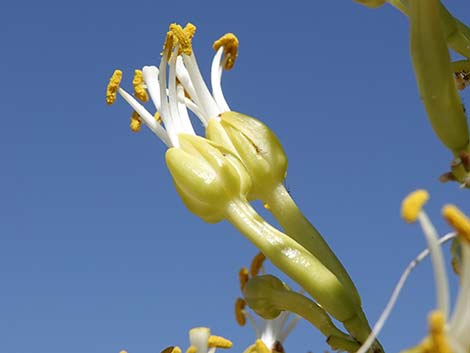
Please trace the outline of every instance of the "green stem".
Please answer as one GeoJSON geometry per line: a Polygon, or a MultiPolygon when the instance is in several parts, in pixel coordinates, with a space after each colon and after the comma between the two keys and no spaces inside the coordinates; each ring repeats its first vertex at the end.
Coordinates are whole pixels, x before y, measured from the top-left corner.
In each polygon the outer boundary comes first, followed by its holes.
{"type": "Polygon", "coordinates": [[[287,234],[298,243],[320,260],[331,272],[335,274],[346,289],[350,294],[357,306],[361,308],[361,300],[358,292],[353,282],[344,267],[318,231],[306,218],[299,209],[290,195],[282,184],[279,184],[269,195],[268,199],[264,200],[267,204],[270,211],[287,234]]]}
{"type": "Polygon", "coordinates": [[[290,237],[276,229],[259,216],[246,200],[236,199],[231,202],[226,210],[226,218],[261,251],[278,268],[295,281],[335,318],[340,321],[345,321],[357,316],[357,306],[351,301],[350,294],[334,274],[327,269],[318,259],[290,237]]]}
{"type": "MultiPolygon", "coordinates": [[[[470,59],[470,29],[463,23],[452,15],[442,3],[440,5],[440,16],[445,39],[449,47],[456,52],[470,59]]],[[[388,0],[389,3],[400,11],[405,15],[409,15],[409,0],[388,0]]]]}

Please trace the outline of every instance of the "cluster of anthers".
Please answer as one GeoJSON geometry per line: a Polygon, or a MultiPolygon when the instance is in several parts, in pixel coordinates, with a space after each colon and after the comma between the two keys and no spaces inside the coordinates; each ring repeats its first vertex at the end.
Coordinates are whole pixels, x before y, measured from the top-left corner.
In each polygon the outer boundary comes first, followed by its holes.
{"type": "MultiPolygon", "coordinates": [[[[272,320],[264,319],[253,313],[247,310],[247,304],[245,299],[238,297],[235,303],[235,315],[237,323],[241,326],[245,326],[247,318],[255,330],[256,338],[255,343],[246,349],[244,353],[285,353],[283,342],[294,328],[300,319],[300,316],[296,315],[289,321],[294,314],[284,310],[278,317],[272,320]]],[[[249,268],[243,267],[239,272],[240,289],[242,294],[249,279],[262,274],[267,274],[264,266],[265,256],[260,251],[253,259],[249,268]]]]}
{"type": "Polygon", "coordinates": [[[116,69],[109,82],[106,94],[106,101],[109,106],[114,103],[118,94],[124,98],[134,111],[131,116],[130,127],[132,131],[136,132],[140,130],[142,122],[153,132],[169,147],[179,147],[178,134],[185,134],[196,135],[188,114],[188,109],[192,111],[206,127],[210,119],[217,119],[221,113],[230,110],[222,92],[221,83],[222,71],[233,68],[238,52],[238,40],[234,34],[230,33],[226,34],[213,43],[213,47],[216,52],[212,62],[211,71],[211,80],[212,92],[210,92],[200,72],[192,47],[192,39],[195,35],[196,27],[189,22],[184,28],[177,24],[170,24],[164,44],[159,67],[153,66],[145,66],[140,70],[136,70],[133,81],[134,91],[133,96],[120,87],[122,76],[122,71],[116,69]],[[142,104],[152,100],[156,111],[152,114],[142,104]]]}
{"type": "Polygon", "coordinates": [[[442,210],[442,214],[447,221],[455,230],[457,237],[459,253],[459,258],[460,288],[454,307],[452,315],[450,315],[450,309],[449,288],[443,254],[438,239],[437,232],[423,208],[429,197],[428,193],[422,189],[411,193],[402,203],[402,217],[409,223],[419,221],[427,242],[433,265],[436,283],[437,299],[437,309],[429,315],[429,335],[417,346],[408,351],[418,353],[470,353],[470,220],[455,205],[445,205],[442,210]]]}

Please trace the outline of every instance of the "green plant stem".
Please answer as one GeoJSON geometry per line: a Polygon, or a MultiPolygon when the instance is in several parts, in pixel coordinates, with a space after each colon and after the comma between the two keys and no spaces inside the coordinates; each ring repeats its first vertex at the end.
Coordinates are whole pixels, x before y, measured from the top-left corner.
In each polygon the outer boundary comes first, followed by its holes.
{"type": "Polygon", "coordinates": [[[330,271],[336,275],[346,289],[350,294],[357,306],[361,308],[361,300],[358,292],[354,284],[346,270],[335,254],[318,231],[307,219],[302,213],[293,200],[290,195],[282,184],[279,184],[269,195],[268,199],[264,200],[267,204],[270,211],[287,234],[298,243],[320,260],[330,271]]]}
{"type": "Polygon", "coordinates": [[[319,260],[303,247],[290,237],[274,228],[261,217],[251,206],[246,199],[233,199],[226,209],[226,219],[231,223],[261,251],[273,264],[301,286],[311,296],[334,318],[342,322],[354,338],[360,342],[362,338],[366,339],[371,330],[361,308],[354,303],[350,293],[332,272],[327,269],[319,260]]]}
{"type": "MultiPolygon", "coordinates": [[[[451,49],[467,58],[470,58],[470,29],[463,23],[452,15],[442,3],[440,3],[440,16],[442,23],[442,28],[446,42],[451,49]]],[[[388,2],[404,14],[408,16],[409,14],[409,0],[389,0],[388,2]]]]}

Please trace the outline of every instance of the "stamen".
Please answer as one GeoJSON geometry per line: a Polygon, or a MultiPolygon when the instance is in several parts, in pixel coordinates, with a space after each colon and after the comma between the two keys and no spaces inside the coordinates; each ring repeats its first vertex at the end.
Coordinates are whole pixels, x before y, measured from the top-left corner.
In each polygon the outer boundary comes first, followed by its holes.
{"type": "Polygon", "coordinates": [[[159,112],[156,112],[154,115],[155,120],[160,124],[162,123],[162,119],[159,112]]]}
{"type": "Polygon", "coordinates": [[[208,346],[211,348],[215,347],[225,349],[231,348],[233,344],[231,341],[223,337],[219,336],[215,336],[211,335],[209,338],[208,342],[208,346]]]}
{"type": "Polygon", "coordinates": [[[138,132],[141,130],[142,122],[142,121],[138,113],[134,111],[132,114],[130,121],[130,129],[134,132],[138,132]]]}
{"type": "Polygon", "coordinates": [[[249,280],[248,269],[244,267],[245,268],[240,269],[239,273],[239,277],[240,287],[241,291],[243,292],[244,289],[246,284],[248,281],[249,280]]]}
{"type": "Polygon", "coordinates": [[[107,87],[106,96],[106,102],[108,105],[112,105],[115,101],[116,100],[116,96],[120,83],[122,79],[122,71],[120,70],[115,70],[111,78],[107,87]]]}
{"type": "Polygon", "coordinates": [[[136,68],[134,78],[132,82],[134,87],[134,95],[143,102],[147,102],[149,99],[147,92],[144,87],[144,83],[143,72],[140,70],[138,70],[136,68]]]}
{"type": "Polygon", "coordinates": [[[192,55],[192,45],[191,41],[196,29],[194,25],[188,24],[184,30],[179,24],[172,23],[169,28],[178,42],[179,48],[183,54],[188,55],[188,56],[192,55]]]}
{"type": "Polygon", "coordinates": [[[458,234],[462,236],[466,241],[470,243],[470,221],[456,206],[448,204],[443,207],[442,212],[443,216],[452,227],[456,230],[458,234]]]}
{"type": "Polygon", "coordinates": [[[425,204],[429,198],[429,193],[425,190],[416,190],[408,195],[402,202],[401,214],[403,219],[408,223],[412,223],[416,221],[420,212],[425,204]]]}
{"type": "Polygon", "coordinates": [[[252,277],[256,276],[259,272],[262,267],[264,262],[266,258],[264,254],[260,252],[253,258],[250,268],[250,273],[252,277]]]}
{"type": "Polygon", "coordinates": [[[237,298],[236,302],[235,303],[235,315],[237,323],[241,326],[244,326],[246,323],[246,319],[244,311],[245,305],[246,307],[246,301],[241,298],[237,298]]]}
{"type": "Polygon", "coordinates": [[[258,353],[270,353],[270,351],[267,347],[262,340],[258,339],[257,339],[255,343],[256,351],[258,353]]]}
{"type": "Polygon", "coordinates": [[[431,348],[431,353],[452,353],[452,349],[450,347],[445,335],[445,319],[444,315],[441,311],[437,310],[430,314],[428,321],[430,338],[432,347],[431,348]]]}
{"type": "Polygon", "coordinates": [[[227,33],[213,43],[213,48],[216,52],[219,48],[224,47],[224,62],[225,60],[224,68],[229,71],[234,65],[236,59],[238,55],[238,48],[239,42],[237,37],[232,33],[227,33]]]}

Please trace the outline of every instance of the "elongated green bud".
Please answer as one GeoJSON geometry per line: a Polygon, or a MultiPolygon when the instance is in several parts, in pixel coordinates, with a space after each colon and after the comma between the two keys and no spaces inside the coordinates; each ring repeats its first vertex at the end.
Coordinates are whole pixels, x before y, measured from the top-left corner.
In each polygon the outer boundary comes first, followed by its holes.
{"type": "Polygon", "coordinates": [[[409,2],[410,36],[411,54],[418,86],[428,117],[434,130],[443,144],[457,154],[468,146],[469,139],[467,121],[456,87],[451,71],[450,58],[442,30],[442,22],[440,16],[440,0],[414,0],[409,2]]]}
{"type": "Polygon", "coordinates": [[[276,136],[265,124],[254,118],[237,112],[229,111],[221,114],[220,121],[214,119],[210,120],[206,130],[207,138],[216,142],[230,149],[233,149],[243,162],[252,180],[253,187],[247,198],[251,200],[255,199],[266,200],[268,194],[273,191],[275,187],[284,180],[287,168],[287,158],[281,144],[276,136]]]}
{"type": "Polygon", "coordinates": [[[166,153],[166,162],[175,184],[177,190],[187,208],[193,213],[210,223],[220,222],[224,217],[227,206],[232,200],[248,193],[251,186],[251,181],[243,165],[236,156],[223,147],[211,141],[197,136],[179,134],[180,148],[170,148],[166,153]]]}

